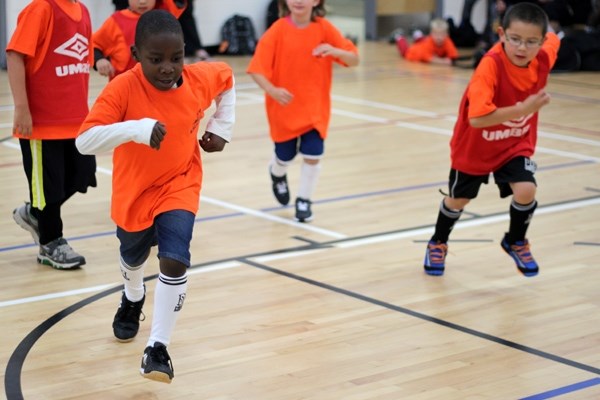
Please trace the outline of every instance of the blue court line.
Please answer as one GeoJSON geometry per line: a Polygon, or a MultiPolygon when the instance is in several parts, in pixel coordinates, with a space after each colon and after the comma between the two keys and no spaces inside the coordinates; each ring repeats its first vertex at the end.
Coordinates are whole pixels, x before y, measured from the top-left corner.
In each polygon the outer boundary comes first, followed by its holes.
{"type": "MultiPolygon", "coordinates": [[[[434,187],[443,187],[447,185],[447,181],[441,181],[424,184],[406,186],[398,188],[367,192],[324,199],[314,201],[313,204],[320,204],[365,198],[424,189],[434,187]]],[[[538,171],[559,169],[560,168],[567,168],[590,164],[595,162],[585,160],[546,166],[538,168],[538,171]]],[[[68,241],[75,241],[107,236],[115,235],[115,230],[100,232],[93,234],[82,235],[78,236],[68,237],[68,241]]],[[[195,222],[199,222],[223,219],[245,215],[240,212],[235,212],[206,217],[195,218],[195,222]]],[[[33,243],[17,245],[4,247],[0,247],[0,253],[38,246],[33,243]]],[[[262,212],[270,212],[292,207],[294,207],[290,205],[282,207],[278,206],[259,209],[262,212]]]]}
{"type": "Polygon", "coordinates": [[[548,399],[560,396],[564,394],[570,393],[584,389],[596,385],[600,385],[600,378],[595,378],[581,382],[555,389],[523,398],[519,400],[541,400],[548,399]]]}

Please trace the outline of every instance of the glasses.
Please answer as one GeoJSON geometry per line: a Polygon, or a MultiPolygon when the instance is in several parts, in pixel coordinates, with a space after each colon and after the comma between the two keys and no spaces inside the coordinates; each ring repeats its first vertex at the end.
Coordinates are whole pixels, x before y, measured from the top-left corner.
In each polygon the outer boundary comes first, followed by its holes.
{"type": "Polygon", "coordinates": [[[516,37],[505,35],[507,42],[511,45],[515,47],[519,47],[524,44],[527,49],[533,49],[537,48],[541,46],[543,42],[543,40],[524,40],[517,37],[516,37]]]}

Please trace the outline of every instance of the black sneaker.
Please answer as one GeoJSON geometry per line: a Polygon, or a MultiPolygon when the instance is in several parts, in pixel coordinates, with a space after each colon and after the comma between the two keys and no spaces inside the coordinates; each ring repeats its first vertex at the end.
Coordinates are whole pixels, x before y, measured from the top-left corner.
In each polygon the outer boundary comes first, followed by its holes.
{"type": "Polygon", "coordinates": [[[130,342],[137,334],[139,329],[140,321],[145,320],[145,316],[142,312],[142,308],[145,300],[145,295],[139,302],[133,302],[127,299],[123,291],[120,304],[114,318],[112,326],[114,335],[119,342],[130,342]]]}
{"type": "Polygon", "coordinates": [[[145,378],[165,383],[171,383],[174,376],[173,366],[165,345],[159,342],[155,342],[153,347],[149,346],[144,350],[144,354],[141,363],[140,374],[145,378]]]}
{"type": "Polygon", "coordinates": [[[271,173],[272,186],[272,190],[274,195],[278,202],[282,205],[287,205],[290,200],[290,194],[287,179],[287,174],[282,177],[276,177],[271,173]]]}
{"type": "Polygon", "coordinates": [[[311,207],[312,202],[310,200],[301,198],[297,198],[295,204],[295,219],[300,222],[310,222],[313,218],[311,207]]]}

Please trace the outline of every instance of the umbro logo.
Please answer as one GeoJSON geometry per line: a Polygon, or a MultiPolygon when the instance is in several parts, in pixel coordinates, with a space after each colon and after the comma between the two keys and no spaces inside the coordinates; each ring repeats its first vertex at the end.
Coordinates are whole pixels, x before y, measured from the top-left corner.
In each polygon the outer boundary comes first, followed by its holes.
{"type": "Polygon", "coordinates": [[[84,36],[78,33],[76,33],[73,37],[68,40],[54,50],[55,53],[63,55],[74,58],[80,61],[82,61],[88,57],[89,55],[88,39],[84,36]]]}

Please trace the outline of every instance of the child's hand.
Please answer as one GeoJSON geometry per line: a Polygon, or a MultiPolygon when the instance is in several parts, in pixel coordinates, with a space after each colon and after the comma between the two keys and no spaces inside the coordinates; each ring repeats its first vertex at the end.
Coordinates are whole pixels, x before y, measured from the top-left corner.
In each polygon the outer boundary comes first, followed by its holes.
{"type": "Polygon", "coordinates": [[[111,63],[107,59],[103,58],[96,62],[96,68],[100,75],[108,77],[112,77],[113,76],[115,72],[114,68],[111,63]]]}
{"type": "Polygon", "coordinates": [[[166,134],[166,130],[165,126],[161,122],[157,122],[154,126],[151,136],[149,146],[157,150],[160,149],[160,143],[163,141],[166,134]]]}
{"type": "Polygon", "coordinates": [[[28,107],[15,107],[13,121],[13,134],[19,134],[25,137],[29,137],[32,133],[32,117],[30,111],[28,107]]]}
{"type": "Polygon", "coordinates": [[[271,97],[281,105],[286,105],[290,103],[293,99],[293,94],[290,93],[287,89],[278,87],[275,87],[269,91],[268,94],[271,97]]]}
{"type": "Polygon", "coordinates": [[[337,55],[337,48],[336,48],[331,45],[327,43],[323,43],[319,45],[314,49],[313,50],[312,55],[318,57],[324,57],[329,56],[336,57],[337,55]]]}
{"type": "Polygon", "coordinates": [[[525,109],[525,115],[537,112],[537,111],[550,102],[550,95],[543,90],[535,94],[530,95],[527,99],[524,100],[522,104],[525,109]]]}
{"type": "Polygon", "coordinates": [[[202,149],[207,152],[219,152],[223,150],[227,142],[224,139],[217,135],[207,131],[202,137],[199,141],[199,143],[202,149]]]}

